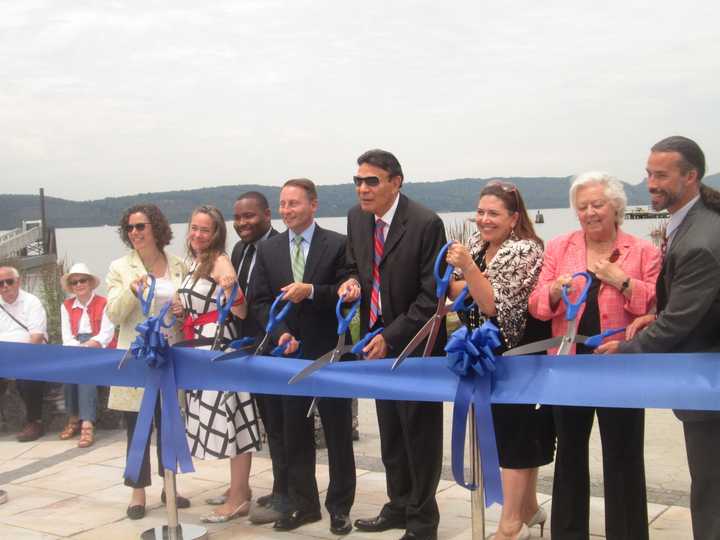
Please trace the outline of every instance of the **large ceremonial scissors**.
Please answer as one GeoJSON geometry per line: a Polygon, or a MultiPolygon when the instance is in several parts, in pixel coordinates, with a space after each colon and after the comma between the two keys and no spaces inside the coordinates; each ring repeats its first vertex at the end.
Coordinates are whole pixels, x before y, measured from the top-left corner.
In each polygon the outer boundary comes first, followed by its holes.
{"type": "MultiPolygon", "coordinates": [[[[262,355],[267,352],[272,338],[272,333],[276,326],[286,317],[292,306],[292,302],[288,301],[280,310],[280,304],[283,300],[285,293],[281,292],[275,299],[271,306],[267,323],[265,329],[265,335],[257,347],[254,354],[257,355],[262,355]]],[[[277,349],[284,349],[284,346],[279,346],[274,349],[271,354],[277,352],[277,349]]]]}
{"type": "MultiPolygon", "coordinates": [[[[136,296],[139,299],[143,316],[148,317],[155,293],[156,280],[155,276],[149,274],[146,276],[149,280],[149,285],[147,288],[147,297],[144,299],[145,282],[140,282],[136,296]]],[[[117,369],[121,369],[125,364],[131,355],[130,347],[129,346],[118,364],[117,369]]]]}
{"type": "MultiPolygon", "coordinates": [[[[579,277],[585,278],[585,283],[576,301],[572,302],[568,295],[570,284],[563,285],[561,289],[561,296],[566,308],[565,318],[568,322],[567,330],[563,336],[558,336],[538,341],[510,349],[503,353],[504,356],[526,355],[543,351],[557,347],[556,355],[565,355],[569,353],[573,344],[586,342],[589,338],[577,335],[577,314],[581,305],[586,301],[588,292],[592,283],[592,276],[587,272],[577,272],[572,275],[572,279],[579,277]]],[[[618,330],[608,331],[614,333],[621,331],[619,328],[618,330]]]]}
{"type": "MultiPolygon", "coordinates": [[[[326,365],[340,360],[343,354],[350,353],[353,349],[353,345],[346,345],[346,333],[352,320],[356,313],[360,304],[360,298],[355,301],[346,315],[342,315],[342,306],[345,298],[341,295],[336,304],[336,316],[338,323],[337,331],[338,337],[336,346],[318,359],[308,365],[289,380],[287,384],[292,384],[300,381],[326,365]]],[[[314,396],[307,413],[307,417],[310,418],[317,405],[318,398],[314,396]]]]}
{"type": "Polygon", "coordinates": [[[338,339],[335,347],[319,358],[308,365],[289,380],[287,384],[293,384],[302,380],[311,374],[328,364],[338,361],[343,355],[352,351],[353,345],[346,345],[346,333],[352,320],[357,312],[360,302],[360,298],[354,302],[345,316],[342,313],[342,306],[345,298],[341,296],[337,302],[335,311],[338,323],[337,329],[338,339]]]}
{"type": "Polygon", "coordinates": [[[211,350],[219,350],[220,345],[224,335],[224,330],[228,316],[238,293],[238,285],[236,281],[229,296],[223,305],[222,301],[224,294],[224,290],[222,287],[218,287],[218,291],[216,297],[216,303],[217,315],[216,328],[211,350]]]}
{"type": "Polygon", "coordinates": [[[422,356],[430,356],[445,316],[450,312],[467,310],[470,306],[465,306],[465,300],[469,293],[469,289],[466,285],[453,303],[447,305],[447,291],[454,267],[448,263],[444,275],[440,276],[440,267],[446,255],[448,249],[454,242],[450,241],[444,246],[437,255],[434,266],[434,273],[436,284],[436,295],[438,299],[436,311],[398,356],[391,369],[396,369],[423,341],[427,336],[427,339],[422,356]]]}

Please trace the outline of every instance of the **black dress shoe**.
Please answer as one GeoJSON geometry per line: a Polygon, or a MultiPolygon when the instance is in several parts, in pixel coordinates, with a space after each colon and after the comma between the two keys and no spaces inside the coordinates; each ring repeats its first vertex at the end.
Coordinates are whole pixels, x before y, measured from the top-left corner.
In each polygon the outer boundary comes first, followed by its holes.
{"type": "Polygon", "coordinates": [[[256,504],[261,507],[268,507],[272,505],[273,501],[273,493],[269,493],[271,494],[264,495],[256,499],[256,504]]]}
{"type": "Polygon", "coordinates": [[[419,535],[411,531],[407,531],[399,540],[437,540],[437,534],[429,535],[419,535]]]}
{"type": "Polygon", "coordinates": [[[330,516],[331,523],[330,528],[330,532],[337,535],[345,535],[351,532],[352,526],[349,515],[340,513],[331,513],[330,516]]]}
{"type": "MultiPolygon", "coordinates": [[[[183,496],[177,495],[176,498],[176,507],[179,509],[185,509],[191,506],[190,500],[183,496]]],[[[161,493],[161,502],[166,505],[166,496],[164,490],[161,493]]]]}
{"type": "Polygon", "coordinates": [[[145,515],[145,505],[134,505],[132,506],[128,506],[126,513],[127,517],[132,520],[137,520],[142,519],[145,515]]]}
{"type": "Polygon", "coordinates": [[[391,529],[404,529],[406,526],[406,522],[404,518],[397,518],[387,517],[381,514],[373,518],[365,519],[359,519],[355,521],[354,526],[359,530],[367,532],[380,532],[391,529]]]}
{"type": "Polygon", "coordinates": [[[293,530],[303,525],[321,520],[321,516],[320,512],[307,512],[299,510],[294,511],[286,514],[273,524],[273,529],[281,531],[288,531],[293,530]]]}

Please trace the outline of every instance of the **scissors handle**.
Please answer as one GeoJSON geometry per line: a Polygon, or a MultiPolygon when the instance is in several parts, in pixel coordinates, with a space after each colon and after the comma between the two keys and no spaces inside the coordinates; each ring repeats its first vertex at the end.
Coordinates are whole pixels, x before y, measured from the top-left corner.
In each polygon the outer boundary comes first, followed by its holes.
{"type": "Polygon", "coordinates": [[[272,332],[277,323],[284,319],[291,308],[292,304],[291,302],[287,301],[286,305],[278,312],[278,307],[285,293],[281,292],[272,303],[267,324],[265,329],[268,334],[272,332]]]}
{"type": "Polygon", "coordinates": [[[156,280],[155,276],[147,273],[150,283],[148,290],[147,299],[143,298],[143,293],[145,288],[145,284],[141,283],[138,289],[138,296],[141,306],[142,312],[144,316],[148,316],[154,296],[155,292],[156,280]]]}
{"type": "MultiPolygon", "coordinates": [[[[286,350],[290,343],[289,341],[282,345],[279,345],[273,348],[270,353],[270,356],[274,356],[279,357],[284,355],[286,350]]],[[[301,342],[298,342],[298,348],[296,352],[291,357],[300,357],[301,351],[301,342]]]]}
{"type": "Polygon", "coordinates": [[[341,296],[336,304],[336,315],[338,322],[337,334],[340,335],[344,334],[347,330],[359,307],[361,299],[359,298],[352,304],[348,313],[345,317],[342,314],[342,306],[344,302],[344,296],[341,296]]]}
{"type": "Polygon", "coordinates": [[[588,272],[577,272],[572,275],[573,279],[577,277],[582,277],[586,280],[583,288],[576,302],[571,302],[568,296],[569,285],[563,285],[561,289],[561,293],[563,301],[566,305],[566,320],[570,321],[575,319],[579,307],[586,301],[588,292],[592,282],[592,278],[588,272]]]}
{"type": "Polygon", "coordinates": [[[218,287],[218,291],[216,297],[216,308],[218,312],[218,316],[217,325],[222,326],[227,318],[238,293],[238,284],[236,281],[231,292],[225,303],[222,303],[222,298],[224,294],[224,290],[222,287],[218,287]]]}
{"type": "Polygon", "coordinates": [[[451,306],[450,311],[454,311],[456,312],[469,310],[474,304],[474,302],[468,305],[465,305],[465,301],[469,294],[469,289],[466,285],[462,290],[458,296],[454,301],[451,306]]]}
{"type": "Polygon", "coordinates": [[[360,356],[363,354],[362,350],[369,342],[372,338],[381,333],[385,328],[381,327],[372,332],[369,332],[352,347],[351,352],[356,355],[360,356]]]}
{"type": "Polygon", "coordinates": [[[595,348],[599,346],[605,338],[625,331],[627,329],[625,327],[621,327],[623,328],[611,329],[606,330],[599,334],[588,337],[584,344],[587,347],[591,348],[595,348]]]}
{"type": "Polygon", "coordinates": [[[434,266],[434,275],[436,282],[436,296],[440,298],[446,295],[447,290],[452,272],[454,271],[454,267],[448,263],[445,272],[443,276],[440,275],[440,266],[445,258],[447,252],[449,248],[455,241],[450,241],[443,246],[437,255],[434,266]]]}

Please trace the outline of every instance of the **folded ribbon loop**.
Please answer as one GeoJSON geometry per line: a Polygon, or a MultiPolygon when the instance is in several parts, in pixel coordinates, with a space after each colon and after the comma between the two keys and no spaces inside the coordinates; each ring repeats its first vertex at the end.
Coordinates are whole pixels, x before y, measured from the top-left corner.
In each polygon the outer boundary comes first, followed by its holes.
{"type": "Polygon", "coordinates": [[[126,464],[125,477],[137,483],[139,476],[145,449],[149,439],[159,394],[161,402],[161,422],[162,458],[163,468],[177,472],[178,462],[183,473],[194,471],[185,435],[185,427],[180,411],[178,399],[173,357],[173,349],[169,347],[166,337],[162,332],[162,328],[170,328],[174,325],[175,317],[167,324],[164,319],[170,307],[169,301],[156,316],[152,316],[136,326],[138,335],[130,347],[130,353],[138,359],[144,360],[147,367],[145,388],[126,464]]]}
{"type": "Polygon", "coordinates": [[[452,470],[455,481],[460,485],[472,490],[477,489],[477,485],[464,482],[464,452],[467,421],[471,403],[474,405],[477,440],[483,479],[485,504],[487,508],[495,502],[502,504],[503,500],[496,441],[490,404],[491,384],[490,374],[495,371],[495,358],[492,351],[501,344],[497,327],[488,321],[479,328],[471,331],[466,327],[462,327],[451,335],[446,346],[448,368],[459,377],[453,412],[452,443],[452,470]]]}

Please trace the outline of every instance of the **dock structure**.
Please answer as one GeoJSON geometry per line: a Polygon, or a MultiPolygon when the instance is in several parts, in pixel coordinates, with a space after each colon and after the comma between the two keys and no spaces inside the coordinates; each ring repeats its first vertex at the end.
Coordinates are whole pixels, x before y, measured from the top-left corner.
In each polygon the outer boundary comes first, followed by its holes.
{"type": "Polygon", "coordinates": [[[648,219],[669,219],[669,213],[665,211],[656,212],[645,208],[637,207],[639,208],[630,209],[626,211],[624,215],[625,219],[629,220],[648,219]]]}

